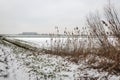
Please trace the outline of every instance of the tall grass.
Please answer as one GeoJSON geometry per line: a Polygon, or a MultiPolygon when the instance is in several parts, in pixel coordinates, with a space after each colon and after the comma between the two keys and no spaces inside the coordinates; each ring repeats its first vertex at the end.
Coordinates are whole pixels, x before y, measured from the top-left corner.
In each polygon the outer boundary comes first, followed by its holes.
{"type": "Polygon", "coordinates": [[[120,71],[120,21],[119,16],[116,11],[115,8],[110,5],[109,5],[104,8],[105,16],[105,20],[102,20],[99,14],[89,14],[91,15],[86,18],[86,23],[87,23],[83,30],[79,29],[79,27],[75,27],[72,32],[67,31],[67,29],[65,29],[64,34],[66,37],[65,39],[60,37],[59,35],[59,31],[58,27],[55,28],[57,33],[57,37],[56,35],[53,39],[53,35],[51,38],[50,45],[50,50],[48,51],[46,51],[46,53],[58,55],[65,56],[69,56],[71,57],[70,60],[75,62],[78,63],[78,62],[82,57],[85,60],[88,55],[90,55],[95,56],[91,58],[89,58],[88,62],[92,64],[93,64],[92,67],[97,68],[98,68],[109,71],[110,72],[115,72],[119,73],[120,71]],[[99,57],[98,62],[97,60],[97,65],[94,65],[95,63],[96,62],[94,57],[99,57]],[[112,42],[112,44],[110,40],[110,36],[112,36],[114,38],[112,42]],[[81,38],[84,37],[86,38],[81,38]],[[115,43],[117,44],[114,44],[115,43]]]}
{"type": "MultiPolygon", "coordinates": [[[[120,47],[119,47],[116,45],[112,45],[112,44],[109,40],[109,38],[106,31],[105,27],[108,27],[109,30],[107,31],[112,31],[114,35],[111,34],[110,36],[115,36],[113,37],[118,38],[117,40],[119,46],[120,42],[119,44],[119,38],[118,34],[120,33],[115,34],[113,30],[117,28],[115,27],[113,27],[110,22],[109,24],[108,22],[108,24],[104,21],[102,21],[99,15],[95,15],[95,14],[87,18],[87,23],[90,30],[90,33],[95,36],[96,36],[97,42],[99,44],[99,48],[97,48],[97,52],[96,50],[95,55],[102,56],[101,60],[102,58],[103,60],[99,63],[97,64],[100,64],[96,67],[103,65],[105,66],[100,67],[110,72],[113,70],[118,71],[119,73],[120,69],[120,66],[119,68],[120,64],[120,47]],[[108,60],[107,62],[104,58],[107,58],[108,60]],[[112,26],[112,30],[111,28],[109,28],[109,25],[111,27],[112,26]]],[[[108,15],[110,15],[109,13],[108,15]]],[[[118,27],[120,27],[119,25],[118,27]]],[[[115,42],[115,39],[114,40],[115,42]]]]}

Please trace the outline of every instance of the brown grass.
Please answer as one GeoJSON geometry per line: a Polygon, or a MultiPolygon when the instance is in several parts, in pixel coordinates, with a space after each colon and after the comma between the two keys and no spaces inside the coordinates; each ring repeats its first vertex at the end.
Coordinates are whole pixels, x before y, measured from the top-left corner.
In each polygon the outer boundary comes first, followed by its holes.
{"type": "Polygon", "coordinates": [[[68,59],[74,62],[78,63],[81,58],[84,60],[86,60],[90,54],[91,56],[92,54],[93,58],[89,57],[88,62],[90,65],[91,63],[92,68],[105,70],[111,73],[119,73],[120,75],[120,23],[118,15],[114,8],[109,5],[105,8],[105,12],[106,20],[102,20],[99,14],[90,14],[90,16],[88,16],[86,22],[87,22],[86,27],[83,28],[83,30],[80,30],[79,27],[74,28],[72,33],[66,30],[64,32],[65,37],[66,35],[66,40],[56,38],[59,37],[59,31],[58,27],[56,28],[57,34],[53,41],[53,37],[51,37],[51,42],[50,40],[51,47],[50,45],[50,50],[44,52],[46,53],[58,55],[65,57],[63,56],[67,56],[71,57],[68,59]],[[109,36],[111,36],[115,38],[113,41],[113,42],[117,42],[117,44],[113,45],[114,44],[109,41],[109,36]],[[84,37],[86,38],[85,40],[81,39],[80,38],[80,37],[84,37]],[[99,59],[95,59],[94,57],[98,57],[99,57],[99,59]],[[106,27],[109,30],[107,31],[106,32],[106,27]],[[96,64],[97,62],[97,65],[93,65],[96,64]]]}

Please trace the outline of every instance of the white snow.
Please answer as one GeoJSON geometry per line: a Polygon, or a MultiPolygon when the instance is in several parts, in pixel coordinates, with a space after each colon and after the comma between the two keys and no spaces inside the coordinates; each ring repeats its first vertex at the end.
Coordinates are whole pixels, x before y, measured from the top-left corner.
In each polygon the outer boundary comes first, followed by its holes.
{"type": "MultiPolygon", "coordinates": [[[[108,80],[120,80],[120,76],[114,75],[108,75],[108,72],[100,72],[96,69],[88,68],[86,67],[90,65],[86,65],[84,61],[82,61],[78,64],[68,61],[64,58],[59,56],[42,53],[36,56],[32,55],[33,53],[36,54],[36,53],[28,51],[18,48],[14,48],[14,46],[10,47],[11,46],[7,46],[0,44],[0,60],[4,61],[5,58],[7,58],[7,61],[3,63],[4,62],[0,62],[0,70],[3,70],[3,72],[0,72],[0,75],[4,74],[2,75],[8,74],[8,77],[0,77],[0,80],[92,80],[92,78],[96,78],[98,80],[106,80],[106,76],[108,80]],[[5,68],[6,66],[10,68],[6,69],[5,68]]],[[[27,41],[35,44],[40,46],[38,47],[40,47],[46,43],[46,40],[50,40],[50,38],[18,38],[16,39],[27,41]]]]}
{"type": "Polygon", "coordinates": [[[27,79],[28,80],[28,76],[26,75],[29,74],[25,72],[24,67],[20,66],[20,62],[17,60],[16,56],[9,47],[8,47],[1,45],[0,46],[0,53],[1,57],[0,60],[4,61],[2,62],[0,62],[0,67],[1,65],[0,70],[2,70],[2,72],[0,72],[0,75],[3,75],[3,76],[0,77],[0,80],[26,80],[27,79]],[[4,75],[6,75],[8,76],[4,77],[4,75]],[[5,60],[6,58],[6,62],[5,60]],[[20,68],[21,67],[23,68],[20,68]]]}

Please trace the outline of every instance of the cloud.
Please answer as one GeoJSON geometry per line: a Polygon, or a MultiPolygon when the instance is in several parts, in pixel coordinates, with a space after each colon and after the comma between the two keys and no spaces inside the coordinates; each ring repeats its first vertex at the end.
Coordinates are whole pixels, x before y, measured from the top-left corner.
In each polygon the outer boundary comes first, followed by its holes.
{"type": "MultiPolygon", "coordinates": [[[[25,31],[23,32],[31,31],[35,31],[40,33],[51,32],[54,28],[55,25],[60,26],[61,30],[62,29],[65,27],[71,27],[80,26],[80,24],[84,24],[81,22],[83,21],[85,16],[91,12],[93,12],[98,9],[101,13],[104,5],[106,4],[107,0],[97,0],[99,1],[93,0],[0,0],[0,33],[19,33],[25,31]]],[[[119,0],[115,0],[114,3],[119,5],[119,0]]]]}

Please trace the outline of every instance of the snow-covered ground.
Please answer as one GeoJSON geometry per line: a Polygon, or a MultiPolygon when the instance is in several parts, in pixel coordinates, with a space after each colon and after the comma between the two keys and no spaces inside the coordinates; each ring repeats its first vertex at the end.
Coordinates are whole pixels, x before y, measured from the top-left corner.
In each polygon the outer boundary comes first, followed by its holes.
{"type": "MultiPolygon", "coordinates": [[[[87,68],[89,65],[84,62],[86,61],[81,61],[77,64],[69,61],[64,58],[59,56],[42,53],[38,53],[40,54],[38,56],[36,52],[33,52],[29,51],[13,46],[9,46],[1,44],[0,45],[0,80],[120,80],[120,76],[114,75],[108,75],[108,73],[106,72],[99,72],[97,69],[87,68]]],[[[45,42],[46,44],[46,40],[50,40],[50,38],[20,38],[20,40],[23,40],[28,42],[33,43],[37,45],[41,45],[38,47],[41,47],[45,42]]]]}
{"type": "Polygon", "coordinates": [[[17,55],[13,53],[12,49],[9,47],[5,46],[1,44],[0,45],[0,80],[29,80],[28,75],[29,74],[25,71],[25,67],[22,65],[20,64],[22,64],[21,61],[18,61],[17,55]]]}

